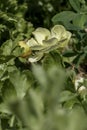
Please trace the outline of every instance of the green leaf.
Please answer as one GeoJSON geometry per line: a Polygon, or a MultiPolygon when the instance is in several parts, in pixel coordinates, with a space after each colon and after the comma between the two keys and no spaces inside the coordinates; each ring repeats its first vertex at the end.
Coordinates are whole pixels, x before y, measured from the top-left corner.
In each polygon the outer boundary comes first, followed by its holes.
{"type": "Polygon", "coordinates": [[[76,15],[77,14],[71,11],[63,11],[57,14],[52,18],[52,22],[55,24],[56,24],[60,21],[61,22],[62,20],[63,24],[65,22],[73,21],[72,20],[76,15]],[[68,14],[68,15],[67,16],[67,14],[68,14]]]}
{"type": "MultiPolygon", "coordinates": [[[[64,21],[63,24],[68,30],[75,31],[80,31],[82,29],[80,27],[76,26],[73,24],[73,20],[70,22],[66,21],[68,22],[64,21]]],[[[73,18],[74,18],[74,17],[73,16],[73,18]]]]}
{"type": "Polygon", "coordinates": [[[63,11],[57,14],[52,18],[52,22],[55,24],[60,24],[60,23],[64,25],[66,28],[66,29],[71,30],[75,30],[76,31],[82,29],[80,27],[73,24],[73,19],[75,19],[76,18],[78,14],[73,12],[74,11],[63,11]],[[68,14],[68,15],[67,16],[67,14],[68,14]]]}
{"type": "Polygon", "coordinates": [[[22,72],[19,71],[19,70],[15,70],[17,71],[14,71],[10,73],[9,72],[9,77],[11,82],[14,86],[17,93],[17,97],[20,99],[22,99],[25,95],[27,91],[31,86],[31,81],[32,75],[30,71],[26,72],[28,73],[22,72]],[[28,75],[26,74],[29,73],[28,75]]]}
{"type": "Polygon", "coordinates": [[[0,113],[11,114],[11,112],[7,104],[3,103],[1,103],[0,106],[0,113]]]}
{"type": "Polygon", "coordinates": [[[78,99],[76,98],[72,98],[74,99],[71,99],[68,101],[64,103],[64,107],[68,109],[72,109],[76,106],[75,105],[79,107],[80,105],[80,103],[78,99]]]}
{"type": "Polygon", "coordinates": [[[79,13],[74,17],[73,21],[73,25],[74,25],[82,29],[86,28],[85,27],[85,24],[87,20],[87,15],[83,14],[79,14],[79,13]]]}
{"type": "Polygon", "coordinates": [[[9,64],[10,61],[15,59],[16,58],[12,55],[10,55],[8,56],[9,55],[6,56],[0,55],[0,64],[7,63],[8,62],[9,64]]]}
{"type": "Polygon", "coordinates": [[[83,62],[86,56],[86,54],[84,53],[80,53],[82,54],[77,55],[75,59],[74,58],[73,62],[76,66],[77,67],[83,62]]]}
{"type": "Polygon", "coordinates": [[[16,101],[17,98],[16,91],[13,84],[8,80],[6,80],[3,85],[2,90],[2,97],[5,103],[6,102],[11,103],[15,101],[16,101]]]}
{"type": "Polygon", "coordinates": [[[64,58],[65,57],[72,57],[76,55],[77,53],[72,50],[73,49],[69,49],[67,50],[63,53],[64,58]]]}
{"type": "Polygon", "coordinates": [[[39,92],[34,90],[35,89],[30,89],[28,92],[27,96],[28,100],[28,103],[30,107],[31,105],[31,110],[33,110],[33,112],[34,112],[36,116],[40,118],[42,116],[43,112],[43,106],[44,108],[42,98],[41,92],[40,94],[39,92]]]}
{"type": "Polygon", "coordinates": [[[3,55],[7,55],[6,56],[11,54],[12,46],[12,41],[10,40],[6,41],[1,47],[1,48],[3,51],[3,55]]]}
{"type": "Polygon", "coordinates": [[[52,52],[44,57],[43,61],[42,62],[45,69],[49,69],[50,67],[54,65],[59,67],[63,67],[63,64],[62,57],[59,52],[55,51],[52,52]]]}
{"type": "Polygon", "coordinates": [[[0,64],[0,79],[1,79],[6,70],[6,65],[4,64],[0,64]]]}
{"type": "Polygon", "coordinates": [[[75,11],[80,12],[80,0],[69,0],[69,1],[71,5],[75,11]]]}
{"type": "Polygon", "coordinates": [[[77,96],[76,94],[66,90],[60,93],[59,102],[63,102],[73,99],[77,96]]]}

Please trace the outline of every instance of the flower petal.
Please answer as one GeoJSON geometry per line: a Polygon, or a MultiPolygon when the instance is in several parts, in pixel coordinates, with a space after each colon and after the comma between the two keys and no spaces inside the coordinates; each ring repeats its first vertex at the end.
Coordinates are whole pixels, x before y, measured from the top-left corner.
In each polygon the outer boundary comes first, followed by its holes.
{"type": "Polygon", "coordinates": [[[66,36],[69,41],[70,39],[72,34],[68,31],[66,31],[66,36]]]}
{"type": "Polygon", "coordinates": [[[52,38],[48,40],[44,40],[43,42],[43,46],[44,45],[42,50],[41,51],[45,53],[49,52],[53,50],[57,47],[58,49],[58,42],[57,38],[52,38]]]}
{"type": "Polygon", "coordinates": [[[57,44],[58,44],[58,42],[57,38],[52,38],[48,40],[43,40],[43,46],[51,46],[57,44]]]}
{"type": "Polygon", "coordinates": [[[43,57],[43,53],[37,53],[36,55],[29,57],[28,61],[34,63],[32,62],[37,62],[38,61],[43,57]]]}
{"type": "Polygon", "coordinates": [[[39,50],[43,48],[43,46],[39,44],[38,43],[34,38],[32,38],[29,40],[28,41],[26,44],[32,49],[30,50],[39,50]]]}
{"type": "Polygon", "coordinates": [[[50,35],[50,33],[48,29],[39,27],[39,28],[36,29],[33,33],[33,34],[35,38],[39,44],[43,45],[43,42],[42,41],[47,39],[50,35]]]}
{"type": "Polygon", "coordinates": [[[63,34],[64,33],[67,31],[65,30],[64,26],[60,25],[55,25],[51,30],[51,37],[54,37],[58,39],[58,41],[60,41],[63,34]]]}
{"type": "Polygon", "coordinates": [[[67,31],[63,34],[61,41],[60,42],[60,47],[65,47],[69,42],[71,37],[71,33],[67,31]],[[63,40],[64,39],[66,40],[63,40]]]}
{"type": "Polygon", "coordinates": [[[45,53],[47,53],[54,50],[58,48],[61,48],[65,46],[60,44],[66,43],[66,39],[62,39],[64,40],[58,41],[59,40],[55,41],[55,43],[48,46],[43,46],[45,47],[41,50],[39,50],[45,53]]]}
{"type": "Polygon", "coordinates": [[[38,45],[37,41],[33,38],[32,38],[25,43],[30,47],[32,47],[38,45]]]}

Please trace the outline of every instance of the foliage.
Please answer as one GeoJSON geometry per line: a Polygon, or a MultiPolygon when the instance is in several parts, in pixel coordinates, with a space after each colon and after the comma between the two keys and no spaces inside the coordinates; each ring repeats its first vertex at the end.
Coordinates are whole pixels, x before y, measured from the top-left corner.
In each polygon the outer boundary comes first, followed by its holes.
{"type": "Polygon", "coordinates": [[[0,0],[0,130],[57,130],[87,130],[87,73],[87,16],[87,0],[58,0],[60,1],[52,0],[0,0]],[[36,60],[31,61],[35,58],[37,58],[36,60]]]}

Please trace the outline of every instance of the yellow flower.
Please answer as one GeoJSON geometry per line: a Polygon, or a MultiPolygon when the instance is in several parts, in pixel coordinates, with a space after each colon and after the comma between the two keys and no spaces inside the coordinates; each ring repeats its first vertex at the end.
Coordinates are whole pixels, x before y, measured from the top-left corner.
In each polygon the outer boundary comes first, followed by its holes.
{"type": "Polygon", "coordinates": [[[70,39],[71,35],[72,34],[68,31],[66,31],[66,29],[61,25],[55,25],[51,30],[51,32],[47,29],[39,27],[40,28],[38,28],[33,32],[34,38],[32,38],[29,40],[28,40],[27,44],[32,48],[35,46],[39,46],[43,48],[46,46],[46,47],[49,46],[54,46],[56,43],[58,47],[63,47],[67,45],[70,39]]]}
{"type": "Polygon", "coordinates": [[[58,48],[63,48],[68,44],[71,37],[71,33],[64,28],[64,26],[60,25],[55,25],[51,30],[50,32],[48,29],[40,27],[38,28],[32,33],[34,37],[28,40],[28,42],[26,43],[32,51],[34,51],[30,57],[29,55],[29,61],[31,62],[35,62],[39,60],[43,57],[44,53],[47,53],[58,48]]]}

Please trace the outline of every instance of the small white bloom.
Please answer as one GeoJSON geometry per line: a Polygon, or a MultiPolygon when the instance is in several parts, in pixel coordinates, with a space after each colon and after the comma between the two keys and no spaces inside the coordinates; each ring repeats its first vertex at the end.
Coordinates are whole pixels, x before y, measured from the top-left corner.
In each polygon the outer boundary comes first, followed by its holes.
{"type": "Polygon", "coordinates": [[[85,32],[87,33],[87,28],[85,28],[85,32]]]}
{"type": "Polygon", "coordinates": [[[86,87],[82,85],[78,90],[79,95],[84,99],[84,102],[86,100],[87,90],[87,88],[86,87]]]}
{"type": "Polygon", "coordinates": [[[79,93],[83,92],[85,89],[86,91],[86,87],[85,86],[81,86],[78,90],[79,93]]]}
{"type": "Polygon", "coordinates": [[[75,89],[77,90],[80,84],[84,82],[84,78],[83,77],[79,77],[79,78],[75,80],[75,89]]]}

